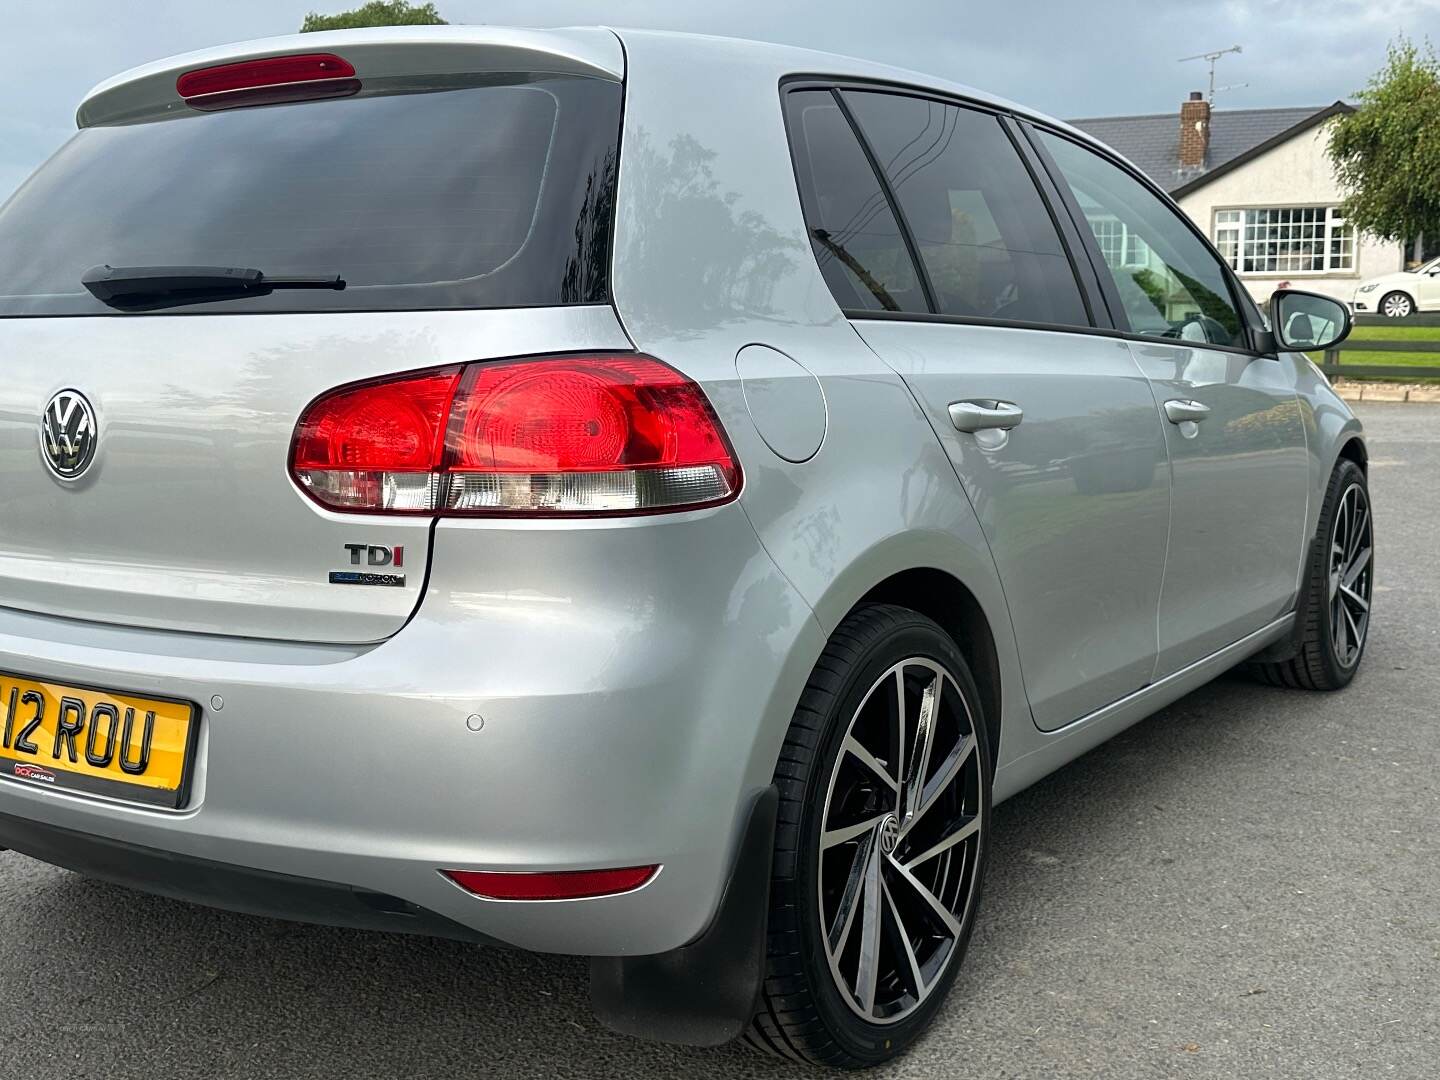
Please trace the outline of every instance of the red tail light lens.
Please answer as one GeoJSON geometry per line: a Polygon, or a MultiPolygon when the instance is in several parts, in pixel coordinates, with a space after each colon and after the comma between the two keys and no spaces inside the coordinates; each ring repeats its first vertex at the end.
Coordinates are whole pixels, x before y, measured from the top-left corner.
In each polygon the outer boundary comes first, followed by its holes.
{"type": "Polygon", "coordinates": [[[292,469],[301,486],[323,505],[339,510],[432,512],[436,504],[437,474],[444,448],[443,434],[451,403],[462,369],[454,367],[396,380],[363,384],[322,397],[307,410],[297,429],[292,455],[292,469]]]}
{"type": "Polygon", "coordinates": [[[336,510],[456,514],[613,514],[688,508],[727,501],[739,490],[740,472],[720,425],[699,387],[659,361],[641,355],[535,359],[473,364],[343,388],[316,401],[301,418],[295,440],[291,469],[301,488],[322,505],[336,510]]]}
{"type": "Polygon", "coordinates": [[[341,57],[326,52],[265,58],[194,70],[182,74],[176,81],[176,90],[192,107],[204,109],[224,108],[314,97],[343,96],[357,92],[360,88],[353,65],[341,57]]]}
{"type": "Polygon", "coordinates": [[[556,900],[589,898],[631,891],[647,883],[660,868],[648,866],[590,871],[539,873],[444,871],[445,875],[472,894],[488,899],[509,900],[556,900]]]}

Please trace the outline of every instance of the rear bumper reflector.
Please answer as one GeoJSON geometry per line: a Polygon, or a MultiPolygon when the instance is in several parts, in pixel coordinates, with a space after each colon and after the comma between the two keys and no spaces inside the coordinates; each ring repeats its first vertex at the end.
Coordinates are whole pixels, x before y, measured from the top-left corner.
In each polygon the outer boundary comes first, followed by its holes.
{"type": "Polygon", "coordinates": [[[554,872],[496,872],[449,870],[441,872],[469,893],[486,899],[531,901],[580,899],[611,895],[632,891],[648,883],[660,869],[657,865],[598,870],[554,872]]]}

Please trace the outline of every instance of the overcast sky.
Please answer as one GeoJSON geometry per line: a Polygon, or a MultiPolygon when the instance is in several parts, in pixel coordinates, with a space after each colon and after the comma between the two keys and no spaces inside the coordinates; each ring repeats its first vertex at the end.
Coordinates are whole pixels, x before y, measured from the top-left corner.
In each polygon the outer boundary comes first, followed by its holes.
{"type": "MultiPolygon", "coordinates": [[[[912,67],[998,93],[1064,118],[1177,110],[1187,91],[1205,87],[1205,63],[1177,63],[1184,56],[1240,44],[1245,52],[1221,59],[1217,84],[1248,83],[1218,96],[1217,107],[1320,105],[1354,93],[1383,60],[1386,43],[1398,32],[1440,43],[1440,0],[904,0],[589,0],[527,0],[436,0],[448,21],[540,26],[600,23],[680,29],[794,43],[912,67]]],[[[90,87],[113,73],[167,55],[239,40],[294,32],[309,9],[330,12],[358,6],[359,0],[268,0],[252,3],[183,0],[0,0],[0,200],[72,133],[75,105],[90,87]]]]}

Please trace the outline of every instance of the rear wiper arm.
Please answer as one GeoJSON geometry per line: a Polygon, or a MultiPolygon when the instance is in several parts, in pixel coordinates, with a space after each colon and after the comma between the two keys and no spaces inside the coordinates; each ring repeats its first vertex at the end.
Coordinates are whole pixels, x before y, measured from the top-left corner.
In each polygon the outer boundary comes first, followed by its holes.
{"type": "Polygon", "coordinates": [[[142,300],[222,298],[252,294],[262,295],[272,289],[345,289],[345,283],[340,275],[270,276],[257,269],[232,267],[197,266],[159,266],[115,267],[100,265],[86,271],[80,280],[86,289],[104,303],[142,300]]]}

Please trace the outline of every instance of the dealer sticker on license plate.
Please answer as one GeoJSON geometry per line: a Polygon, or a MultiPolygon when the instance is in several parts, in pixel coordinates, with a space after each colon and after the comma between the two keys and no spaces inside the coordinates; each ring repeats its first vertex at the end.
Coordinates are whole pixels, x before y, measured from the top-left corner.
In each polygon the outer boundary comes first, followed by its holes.
{"type": "Polygon", "coordinates": [[[59,684],[0,672],[0,777],[45,787],[107,796],[175,809],[184,802],[196,728],[196,707],[188,702],[140,697],[117,692],[59,684]]]}

